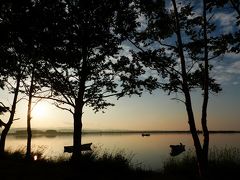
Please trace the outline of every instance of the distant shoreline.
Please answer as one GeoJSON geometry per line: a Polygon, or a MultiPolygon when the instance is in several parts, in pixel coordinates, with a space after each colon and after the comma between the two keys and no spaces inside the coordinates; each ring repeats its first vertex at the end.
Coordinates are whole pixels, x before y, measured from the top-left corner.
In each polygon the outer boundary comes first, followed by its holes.
{"type": "MultiPolygon", "coordinates": [[[[140,134],[144,133],[153,134],[190,134],[190,131],[181,131],[171,130],[173,131],[165,130],[166,131],[160,130],[118,130],[83,130],[82,134],[84,135],[89,134],[101,134],[99,135],[108,134],[140,134]]],[[[69,130],[32,130],[32,134],[35,135],[58,136],[56,135],[72,135],[73,133],[73,131],[69,130]]],[[[229,134],[240,133],[240,131],[228,130],[215,130],[213,131],[209,131],[210,134],[229,134]]],[[[13,131],[9,133],[9,135],[22,136],[27,136],[27,131],[25,130],[13,130],[13,131]]],[[[198,131],[199,134],[203,132],[202,131],[198,131]]]]}

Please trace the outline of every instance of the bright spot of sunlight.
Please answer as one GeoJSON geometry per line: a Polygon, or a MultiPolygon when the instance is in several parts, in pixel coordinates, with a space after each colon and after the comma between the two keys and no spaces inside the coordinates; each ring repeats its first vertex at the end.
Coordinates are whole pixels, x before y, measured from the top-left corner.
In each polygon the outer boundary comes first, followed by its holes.
{"type": "Polygon", "coordinates": [[[44,103],[40,103],[36,104],[33,108],[32,115],[33,118],[41,118],[46,116],[47,110],[47,105],[44,103]]]}

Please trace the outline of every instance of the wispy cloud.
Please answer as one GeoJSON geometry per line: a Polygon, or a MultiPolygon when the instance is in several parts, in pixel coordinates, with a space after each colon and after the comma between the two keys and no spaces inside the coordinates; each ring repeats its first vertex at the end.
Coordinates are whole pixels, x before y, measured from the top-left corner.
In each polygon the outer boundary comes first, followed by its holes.
{"type": "Polygon", "coordinates": [[[234,81],[233,84],[234,85],[238,85],[240,83],[238,81],[234,81]]]}
{"type": "Polygon", "coordinates": [[[228,64],[224,64],[215,66],[214,71],[213,70],[214,77],[217,81],[218,83],[225,84],[231,84],[236,85],[240,84],[240,61],[234,61],[228,64]]]}
{"type": "Polygon", "coordinates": [[[230,74],[239,74],[240,76],[240,61],[238,61],[233,63],[228,67],[227,68],[226,72],[230,74]]]}
{"type": "Polygon", "coordinates": [[[219,24],[219,31],[222,31],[222,33],[230,33],[234,31],[234,26],[232,25],[236,23],[236,16],[235,12],[229,13],[219,12],[215,14],[213,19],[219,24]]]}

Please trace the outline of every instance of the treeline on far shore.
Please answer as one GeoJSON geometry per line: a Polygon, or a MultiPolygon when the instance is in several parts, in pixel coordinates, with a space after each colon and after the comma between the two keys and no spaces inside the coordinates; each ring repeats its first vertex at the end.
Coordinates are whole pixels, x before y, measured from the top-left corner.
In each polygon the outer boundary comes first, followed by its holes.
{"type": "MultiPolygon", "coordinates": [[[[82,134],[140,134],[140,135],[144,133],[153,134],[173,133],[190,133],[190,131],[177,131],[171,130],[172,131],[163,130],[165,131],[159,130],[154,130],[150,131],[144,130],[83,130],[82,134]]],[[[56,130],[51,129],[47,130],[43,130],[35,129],[36,130],[32,130],[32,134],[35,135],[72,135],[73,133],[74,132],[70,129],[56,130]]],[[[27,137],[27,131],[24,129],[13,129],[10,133],[10,135],[24,136],[26,135],[27,137]]],[[[213,130],[208,132],[212,134],[217,133],[240,133],[240,131],[230,130],[213,130]]],[[[202,131],[198,131],[198,133],[202,133],[202,131]]]]}

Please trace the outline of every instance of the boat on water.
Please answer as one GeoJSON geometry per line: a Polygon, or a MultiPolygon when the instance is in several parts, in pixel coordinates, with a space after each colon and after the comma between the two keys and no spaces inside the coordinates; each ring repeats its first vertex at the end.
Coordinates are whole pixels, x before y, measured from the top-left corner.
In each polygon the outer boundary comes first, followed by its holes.
{"type": "Polygon", "coordinates": [[[185,144],[184,146],[181,142],[180,145],[170,145],[171,150],[170,155],[172,156],[176,156],[180,154],[185,151],[185,144]]]}
{"type": "MultiPolygon", "coordinates": [[[[86,144],[82,144],[80,148],[81,151],[91,151],[92,150],[91,147],[92,143],[88,143],[86,144]]],[[[72,153],[73,151],[73,146],[64,146],[64,152],[72,153]]]]}
{"type": "Polygon", "coordinates": [[[142,133],[142,137],[146,136],[150,136],[150,133],[142,133]]]}

